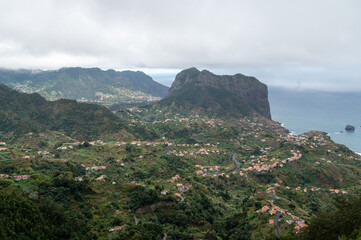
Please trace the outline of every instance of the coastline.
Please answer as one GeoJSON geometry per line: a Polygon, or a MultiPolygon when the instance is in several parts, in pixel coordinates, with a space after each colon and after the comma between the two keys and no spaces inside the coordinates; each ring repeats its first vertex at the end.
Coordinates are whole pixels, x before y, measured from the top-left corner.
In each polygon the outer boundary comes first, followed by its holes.
{"type": "Polygon", "coordinates": [[[329,137],[335,142],[344,145],[354,152],[361,153],[361,124],[359,114],[361,111],[361,105],[357,104],[361,101],[361,92],[321,92],[299,91],[288,89],[282,89],[274,87],[269,87],[269,100],[271,108],[272,120],[280,122],[281,126],[296,134],[301,134],[313,130],[323,132],[327,132],[329,137]],[[345,131],[345,127],[348,123],[356,127],[355,131],[351,132],[345,131]]]}

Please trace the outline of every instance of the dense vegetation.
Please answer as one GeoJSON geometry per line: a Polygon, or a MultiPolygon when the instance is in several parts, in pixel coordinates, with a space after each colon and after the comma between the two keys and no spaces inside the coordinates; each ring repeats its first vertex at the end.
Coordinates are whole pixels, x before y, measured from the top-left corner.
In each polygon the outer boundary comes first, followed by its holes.
{"type": "MultiPolygon", "coordinates": [[[[68,183],[63,179],[55,179],[54,183],[51,179],[46,179],[46,176],[37,175],[32,177],[31,183],[27,187],[25,192],[14,187],[12,182],[8,180],[0,180],[0,238],[3,239],[63,239],[90,239],[89,226],[87,226],[87,219],[86,214],[75,209],[70,205],[70,199],[81,195],[84,190],[82,190],[80,184],[68,183]]],[[[81,198],[78,198],[79,203],[82,203],[81,198]]]]}
{"type": "Polygon", "coordinates": [[[335,205],[337,209],[335,211],[327,212],[321,212],[312,219],[311,220],[308,228],[306,228],[300,237],[303,240],[322,239],[326,240],[331,239],[345,239],[343,240],[352,239],[361,239],[361,195],[352,199],[342,198],[336,199],[336,203],[335,205]]]}
{"type": "Polygon", "coordinates": [[[50,130],[63,132],[68,135],[76,137],[80,139],[89,139],[94,138],[106,133],[113,133],[122,129],[123,125],[122,121],[106,108],[101,106],[92,104],[78,103],[73,100],[66,100],[62,99],[54,102],[48,102],[38,94],[30,94],[20,93],[5,86],[6,85],[0,84],[0,115],[0,126],[2,133],[10,133],[9,138],[21,136],[30,132],[36,132],[50,130]]]}

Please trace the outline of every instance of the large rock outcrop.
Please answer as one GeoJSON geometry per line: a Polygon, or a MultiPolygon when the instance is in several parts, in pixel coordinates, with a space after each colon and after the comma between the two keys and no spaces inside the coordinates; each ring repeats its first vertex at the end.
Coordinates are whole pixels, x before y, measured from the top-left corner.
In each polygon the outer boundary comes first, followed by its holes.
{"type": "Polygon", "coordinates": [[[169,91],[169,95],[158,103],[162,106],[170,106],[181,111],[190,111],[195,113],[208,114],[220,116],[247,116],[256,113],[271,119],[267,86],[256,79],[256,78],[238,74],[232,76],[228,75],[216,75],[206,70],[200,71],[195,68],[192,68],[181,71],[176,77],[169,91]]]}
{"type": "Polygon", "coordinates": [[[348,131],[355,131],[355,127],[352,125],[346,125],[345,130],[348,131]]]}

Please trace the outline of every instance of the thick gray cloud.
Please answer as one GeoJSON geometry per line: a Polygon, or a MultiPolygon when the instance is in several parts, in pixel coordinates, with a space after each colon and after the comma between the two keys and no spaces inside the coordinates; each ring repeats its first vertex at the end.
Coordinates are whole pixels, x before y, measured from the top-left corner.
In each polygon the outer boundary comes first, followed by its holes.
{"type": "Polygon", "coordinates": [[[361,90],[361,69],[361,0],[304,0],[300,1],[278,0],[221,1],[211,0],[184,0],[180,1],[160,0],[133,0],[129,1],[93,0],[36,0],[30,1],[0,0],[0,66],[10,68],[29,68],[52,69],[67,66],[78,66],[123,69],[127,68],[138,69],[160,69],[180,69],[192,66],[211,69],[220,73],[232,73],[241,72],[254,75],[269,84],[294,87],[339,89],[356,83],[361,90]]]}

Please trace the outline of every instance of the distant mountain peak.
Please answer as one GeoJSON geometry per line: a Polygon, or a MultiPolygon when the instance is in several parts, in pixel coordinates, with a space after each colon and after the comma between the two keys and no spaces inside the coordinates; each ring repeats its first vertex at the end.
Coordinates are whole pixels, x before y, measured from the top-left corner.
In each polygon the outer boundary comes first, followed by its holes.
{"type": "Polygon", "coordinates": [[[61,98],[74,99],[89,102],[93,102],[102,104],[108,106],[112,104],[133,103],[145,103],[155,101],[166,96],[168,92],[168,87],[154,81],[151,77],[140,71],[127,71],[103,70],[96,67],[92,68],[72,67],[65,67],[58,70],[33,72],[29,70],[8,70],[0,69],[0,82],[24,92],[38,92],[49,100],[56,100],[61,98]]]}

